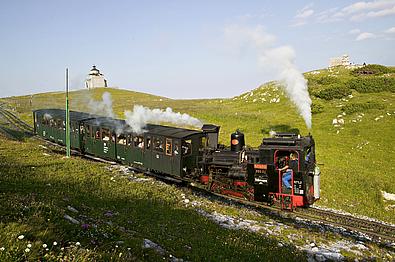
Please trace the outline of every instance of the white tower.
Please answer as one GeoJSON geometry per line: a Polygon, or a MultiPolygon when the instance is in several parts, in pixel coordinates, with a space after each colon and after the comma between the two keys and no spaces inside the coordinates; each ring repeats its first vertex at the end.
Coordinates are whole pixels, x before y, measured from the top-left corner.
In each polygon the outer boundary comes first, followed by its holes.
{"type": "Polygon", "coordinates": [[[92,88],[107,87],[107,81],[104,77],[96,67],[94,64],[93,67],[90,71],[85,83],[86,88],[90,89],[92,88]]]}

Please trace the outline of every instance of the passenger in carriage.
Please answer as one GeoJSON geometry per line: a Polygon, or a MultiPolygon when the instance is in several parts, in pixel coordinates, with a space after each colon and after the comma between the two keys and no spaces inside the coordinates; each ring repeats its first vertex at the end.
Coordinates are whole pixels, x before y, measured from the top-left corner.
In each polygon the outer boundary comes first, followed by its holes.
{"type": "Polygon", "coordinates": [[[295,173],[298,169],[298,160],[295,153],[291,153],[289,162],[282,168],[278,170],[283,171],[287,170],[286,171],[283,175],[282,178],[283,185],[287,186],[286,187],[286,188],[291,189],[292,187],[290,183],[292,178],[292,172],[294,172],[295,173]]]}

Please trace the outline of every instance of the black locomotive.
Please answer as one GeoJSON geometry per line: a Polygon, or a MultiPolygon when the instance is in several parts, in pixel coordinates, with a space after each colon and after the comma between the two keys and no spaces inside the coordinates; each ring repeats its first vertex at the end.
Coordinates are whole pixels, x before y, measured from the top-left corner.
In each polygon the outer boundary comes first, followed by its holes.
{"type": "MultiPolygon", "coordinates": [[[[150,124],[145,127],[145,132],[138,134],[133,132],[124,120],[98,116],[80,112],[70,111],[70,127],[71,147],[84,154],[88,154],[111,160],[135,167],[141,170],[149,170],[161,175],[196,184],[209,190],[221,194],[271,204],[277,204],[286,209],[292,209],[298,206],[308,206],[319,199],[320,181],[320,170],[316,167],[314,139],[310,136],[302,136],[290,133],[279,133],[269,138],[264,138],[259,148],[255,149],[247,148],[245,144],[244,134],[238,131],[232,134],[230,147],[218,144],[219,126],[211,125],[204,125],[201,130],[194,130],[150,124]],[[294,163],[293,168],[290,161],[294,163]]],[[[41,109],[33,112],[35,134],[62,145],[65,145],[65,111],[61,109],[41,109]]]]}

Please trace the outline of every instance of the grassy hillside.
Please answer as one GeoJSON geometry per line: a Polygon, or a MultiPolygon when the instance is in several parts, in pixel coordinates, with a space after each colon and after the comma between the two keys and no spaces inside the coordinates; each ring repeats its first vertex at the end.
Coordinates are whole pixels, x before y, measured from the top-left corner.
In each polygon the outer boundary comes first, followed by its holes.
{"type": "MultiPolygon", "coordinates": [[[[277,85],[272,82],[236,97],[227,99],[176,100],[118,89],[98,89],[91,91],[79,91],[71,93],[71,109],[86,111],[89,97],[99,99],[102,93],[106,91],[112,93],[114,110],[122,119],[124,110],[133,108],[134,103],[157,108],[171,107],[176,111],[188,113],[206,122],[221,125],[221,142],[227,144],[231,133],[237,128],[245,132],[247,145],[258,146],[263,136],[268,136],[269,130],[282,131],[297,131],[303,134],[311,132],[316,140],[317,148],[317,158],[322,171],[322,200],[317,204],[378,218],[395,223],[395,203],[383,199],[381,191],[395,193],[395,184],[393,178],[395,171],[394,129],[395,125],[395,76],[393,69],[376,66],[371,66],[353,71],[342,67],[314,71],[305,74],[309,84],[309,89],[313,102],[313,130],[307,130],[302,119],[298,114],[295,108],[277,85]],[[334,118],[339,124],[333,125],[334,118]]],[[[47,94],[1,99],[11,105],[25,119],[31,122],[31,110],[46,107],[64,107],[64,94],[47,94]]]]}

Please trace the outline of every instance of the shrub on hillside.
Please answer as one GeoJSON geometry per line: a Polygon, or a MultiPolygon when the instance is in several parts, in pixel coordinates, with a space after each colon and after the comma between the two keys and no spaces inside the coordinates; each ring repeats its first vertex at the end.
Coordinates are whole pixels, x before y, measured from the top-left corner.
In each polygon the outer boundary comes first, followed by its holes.
{"type": "Polygon", "coordinates": [[[394,71],[389,68],[381,65],[373,64],[368,64],[370,65],[363,66],[363,67],[352,70],[351,74],[355,76],[364,75],[380,75],[393,72],[394,71]]]}
{"type": "Polygon", "coordinates": [[[365,112],[366,110],[375,109],[384,109],[385,107],[384,105],[376,102],[369,102],[365,103],[350,103],[344,106],[341,110],[348,114],[350,114],[360,112],[365,112]]]}
{"type": "Polygon", "coordinates": [[[348,81],[348,87],[357,91],[361,93],[370,93],[387,91],[391,92],[395,92],[395,78],[375,77],[364,77],[360,78],[354,78],[348,81]]]}
{"type": "Polygon", "coordinates": [[[336,83],[339,81],[336,77],[326,76],[324,76],[316,79],[316,83],[322,85],[328,85],[336,83]]]}
{"type": "Polygon", "coordinates": [[[315,96],[326,100],[338,99],[342,98],[351,94],[351,90],[346,86],[342,85],[330,85],[329,87],[322,90],[315,94],[315,96]]]}
{"type": "Polygon", "coordinates": [[[311,106],[311,112],[312,114],[316,114],[320,113],[324,111],[324,106],[322,104],[317,102],[313,102],[311,106]]]}

